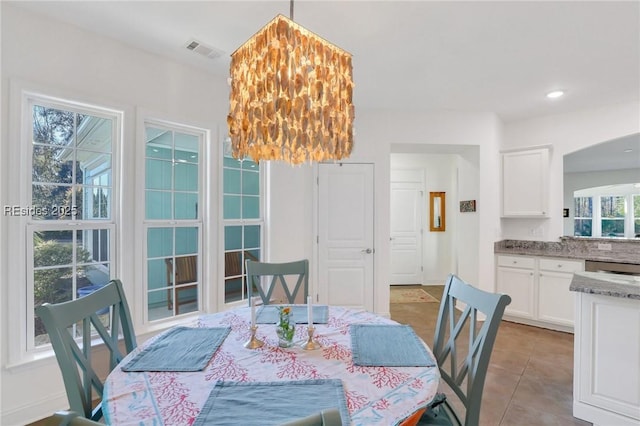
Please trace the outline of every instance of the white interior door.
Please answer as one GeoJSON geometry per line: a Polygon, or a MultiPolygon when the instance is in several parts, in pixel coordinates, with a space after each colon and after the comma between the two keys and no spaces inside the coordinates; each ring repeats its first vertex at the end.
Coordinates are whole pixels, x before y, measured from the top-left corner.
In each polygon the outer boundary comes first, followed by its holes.
{"type": "Polygon", "coordinates": [[[413,182],[403,182],[401,183],[391,183],[390,205],[391,255],[390,268],[391,272],[390,284],[423,284],[422,261],[422,245],[423,189],[421,183],[413,182]]]}
{"type": "Polygon", "coordinates": [[[373,164],[344,164],[319,164],[318,195],[318,288],[319,302],[334,305],[361,307],[373,311],[374,282],[373,278],[374,256],[374,234],[373,230],[374,192],[373,164]]]}

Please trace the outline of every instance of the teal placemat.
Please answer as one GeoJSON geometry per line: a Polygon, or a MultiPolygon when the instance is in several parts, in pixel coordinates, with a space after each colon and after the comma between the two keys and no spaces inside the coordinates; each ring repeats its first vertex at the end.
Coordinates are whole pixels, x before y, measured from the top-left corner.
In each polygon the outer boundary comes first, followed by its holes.
{"type": "MultiPolygon", "coordinates": [[[[283,306],[290,306],[292,309],[292,313],[295,323],[300,324],[304,324],[308,323],[308,309],[307,305],[267,305],[259,308],[256,317],[256,322],[262,324],[275,324],[278,320],[278,312],[277,308],[283,306]]],[[[328,305],[313,305],[312,312],[314,324],[326,324],[328,320],[328,305]]]]}
{"type": "Polygon", "coordinates": [[[409,325],[380,324],[352,324],[350,328],[353,364],[363,366],[408,367],[416,367],[420,366],[427,367],[436,366],[435,362],[420,339],[409,325]]]}
{"type": "Polygon", "coordinates": [[[277,425],[312,415],[323,410],[337,407],[341,414],[343,426],[349,426],[350,418],[346,403],[346,399],[341,380],[335,379],[287,381],[277,382],[218,382],[210,394],[202,410],[192,426],[268,426],[277,425]]]}
{"type": "Polygon", "coordinates": [[[131,372],[140,371],[199,371],[204,369],[215,352],[230,332],[230,327],[206,328],[177,327],[169,330],[147,346],[122,367],[123,371],[131,372]]]}

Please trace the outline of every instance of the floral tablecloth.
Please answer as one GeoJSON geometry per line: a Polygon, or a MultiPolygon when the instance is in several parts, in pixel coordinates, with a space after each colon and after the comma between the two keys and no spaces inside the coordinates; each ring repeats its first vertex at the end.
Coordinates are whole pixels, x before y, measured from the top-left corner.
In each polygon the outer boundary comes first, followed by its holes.
{"type": "MultiPolygon", "coordinates": [[[[260,324],[256,335],[266,343],[262,348],[251,350],[242,345],[249,339],[250,311],[247,307],[200,317],[193,326],[230,326],[231,332],[203,371],[193,372],[124,372],[117,366],[106,379],[103,407],[107,424],[118,425],[192,425],[217,381],[265,382],[310,379],[341,379],[345,390],[347,403],[353,425],[396,425],[431,401],[436,393],[440,376],[437,367],[362,367],[353,364],[349,331],[349,325],[356,323],[396,323],[390,320],[365,311],[330,306],[328,324],[316,324],[316,340],[323,346],[319,350],[307,351],[298,346],[284,349],[279,347],[274,324],[260,324]]],[[[307,324],[298,324],[295,337],[302,343],[307,337],[307,324]]],[[[126,357],[124,363],[149,342],[146,342],[126,357]]]]}

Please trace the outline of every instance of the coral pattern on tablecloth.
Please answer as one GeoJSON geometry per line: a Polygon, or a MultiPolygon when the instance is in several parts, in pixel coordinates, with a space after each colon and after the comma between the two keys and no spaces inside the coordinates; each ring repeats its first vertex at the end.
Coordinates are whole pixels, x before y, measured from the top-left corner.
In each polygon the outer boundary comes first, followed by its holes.
{"type": "MultiPolygon", "coordinates": [[[[440,377],[436,367],[366,367],[353,365],[348,325],[355,323],[371,323],[394,324],[391,320],[363,311],[330,306],[328,324],[316,324],[316,339],[322,346],[320,350],[306,351],[298,346],[287,348],[279,347],[274,325],[260,323],[256,336],[266,343],[262,348],[252,350],[244,348],[243,343],[249,339],[250,311],[244,308],[199,317],[192,325],[198,327],[231,326],[231,332],[202,372],[123,372],[117,367],[106,380],[105,409],[107,423],[116,425],[192,425],[217,381],[259,382],[338,378],[342,380],[352,425],[394,425],[426,405],[435,395],[440,377]]],[[[301,343],[307,340],[307,327],[297,327],[295,339],[301,343]]],[[[124,363],[141,349],[137,348],[122,362],[124,363]]]]}

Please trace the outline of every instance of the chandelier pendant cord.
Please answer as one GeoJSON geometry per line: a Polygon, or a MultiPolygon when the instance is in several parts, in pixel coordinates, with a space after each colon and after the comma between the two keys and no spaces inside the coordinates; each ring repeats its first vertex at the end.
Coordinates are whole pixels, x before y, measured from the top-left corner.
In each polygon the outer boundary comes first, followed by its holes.
{"type": "Polygon", "coordinates": [[[294,0],[290,0],[290,17],[291,21],[294,21],[294,0]]]}

